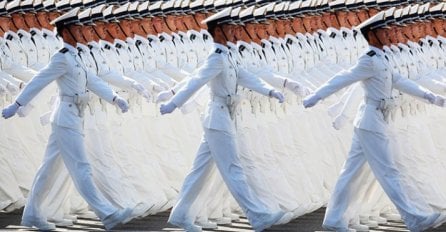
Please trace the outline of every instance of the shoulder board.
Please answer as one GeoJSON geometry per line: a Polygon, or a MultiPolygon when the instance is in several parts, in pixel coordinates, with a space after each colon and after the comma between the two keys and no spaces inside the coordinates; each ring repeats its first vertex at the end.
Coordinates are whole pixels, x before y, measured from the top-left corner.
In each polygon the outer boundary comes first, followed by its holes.
{"type": "Polygon", "coordinates": [[[108,50],[112,49],[111,48],[107,43],[105,46],[104,44],[104,48],[108,50]]]}
{"type": "Polygon", "coordinates": [[[293,44],[293,40],[292,40],[289,38],[288,38],[286,43],[289,44],[293,44]]]}
{"type": "Polygon", "coordinates": [[[123,47],[122,46],[121,44],[116,44],[115,47],[119,49],[123,47]]]}
{"type": "Polygon", "coordinates": [[[336,33],[334,32],[332,32],[329,37],[331,38],[335,38],[336,37],[336,33]]]}
{"type": "Polygon", "coordinates": [[[371,57],[372,57],[377,54],[376,53],[375,51],[370,51],[366,53],[368,54],[367,55],[371,57]]]}
{"type": "Polygon", "coordinates": [[[12,40],[13,38],[13,36],[9,34],[6,38],[8,40],[12,40]]]}
{"type": "Polygon", "coordinates": [[[30,34],[33,36],[37,34],[35,31],[30,31],[30,34]]]}
{"type": "Polygon", "coordinates": [[[222,52],[222,50],[218,48],[215,50],[215,53],[221,54],[222,52]]]}
{"type": "Polygon", "coordinates": [[[138,40],[135,42],[136,46],[140,46],[142,43],[142,41],[140,40],[138,40]]]}
{"type": "Polygon", "coordinates": [[[89,49],[92,49],[94,47],[90,44],[88,45],[87,45],[89,49]]]}
{"type": "Polygon", "coordinates": [[[195,40],[196,36],[197,35],[191,34],[190,36],[190,40],[195,40]]]}
{"type": "Polygon", "coordinates": [[[59,52],[64,54],[69,51],[67,48],[63,48],[59,50],[59,52]]]}
{"type": "Polygon", "coordinates": [[[376,55],[376,52],[374,51],[371,51],[367,52],[368,57],[369,56],[373,56],[376,55]]]}
{"type": "Polygon", "coordinates": [[[162,36],[159,36],[160,41],[163,42],[165,39],[165,37],[161,35],[162,36]]]}
{"type": "Polygon", "coordinates": [[[241,52],[242,52],[247,48],[243,45],[240,45],[239,50],[241,52]]]}

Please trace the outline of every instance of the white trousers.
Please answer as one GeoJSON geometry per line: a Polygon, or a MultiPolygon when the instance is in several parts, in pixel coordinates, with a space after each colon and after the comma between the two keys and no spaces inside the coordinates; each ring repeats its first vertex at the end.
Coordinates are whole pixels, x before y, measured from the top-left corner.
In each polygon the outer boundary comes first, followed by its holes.
{"type": "Polygon", "coordinates": [[[355,128],[350,152],[340,174],[328,205],[323,224],[330,227],[344,229],[348,228],[349,218],[346,213],[349,203],[353,200],[357,199],[358,190],[362,184],[360,180],[362,179],[360,173],[365,163],[368,163],[375,177],[398,210],[409,229],[417,228],[418,224],[429,216],[429,213],[420,212],[409,199],[406,194],[402,185],[400,173],[396,168],[391,152],[390,141],[386,134],[355,128]]]}
{"type": "Polygon", "coordinates": [[[176,204],[172,209],[169,220],[171,222],[178,222],[192,224],[195,220],[194,215],[191,215],[191,208],[197,197],[202,191],[212,170],[216,165],[223,179],[231,193],[244,212],[254,229],[264,224],[264,219],[270,215],[269,209],[261,202],[248,185],[246,177],[243,172],[237,152],[237,146],[234,135],[221,131],[204,128],[204,136],[194,161],[192,169],[185,179],[176,204]]]}
{"type": "Polygon", "coordinates": [[[59,173],[64,164],[73,180],[75,186],[81,195],[95,212],[101,220],[117,211],[117,208],[113,207],[109,201],[99,192],[93,181],[91,168],[87,158],[84,143],[84,137],[79,131],[53,125],[51,134],[48,143],[42,165],[39,168],[35,177],[28,200],[23,215],[22,220],[46,220],[45,216],[42,211],[41,206],[59,175],[59,173]]]}

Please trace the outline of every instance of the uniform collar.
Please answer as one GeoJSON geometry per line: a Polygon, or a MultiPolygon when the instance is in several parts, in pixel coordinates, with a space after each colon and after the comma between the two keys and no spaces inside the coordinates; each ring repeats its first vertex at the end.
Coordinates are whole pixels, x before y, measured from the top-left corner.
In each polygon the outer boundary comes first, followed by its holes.
{"type": "Polygon", "coordinates": [[[95,41],[90,41],[92,42],[88,42],[88,45],[90,45],[94,48],[100,48],[99,44],[95,41]]]}
{"type": "Polygon", "coordinates": [[[228,54],[229,50],[228,47],[218,43],[214,43],[214,51],[218,49],[222,51],[222,53],[227,54],[228,54]]]}
{"type": "Polygon", "coordinates": [[[83,51],[86,52],[90,50],[88,46],[84,44],[80,43],[77,43],[77,47],[83,51]]]}
{"type": "Polygon", "coordinates": [[[64,43],[64,48],[67,48],[70,53],[75,53],[75,55],[78,51],[76,48],[69,44],[65,42],[64,43]]]}
{"type": "Polygon", "coordinates": [[[383,56],[385,55],[383,51],[383,50],[371,45],[369,45],[369,50],[371,50],[375,52],[378,56],[383,56]]]}
{"type": "Polygon", "coordinates": [[[254,42],[251,42],[251,45],[253,49],[262,50],[262,49],[261,45],[258,44],[254,42]]]}

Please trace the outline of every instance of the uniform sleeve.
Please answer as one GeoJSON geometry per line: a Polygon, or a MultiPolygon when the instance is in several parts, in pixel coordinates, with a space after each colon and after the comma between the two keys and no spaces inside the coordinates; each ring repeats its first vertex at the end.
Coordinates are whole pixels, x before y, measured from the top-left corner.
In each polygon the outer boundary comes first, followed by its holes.
{"type": "Polygon", "coordinates": [[[399,74],[397,73],[393,73],[392,77],[393,85],[394,88],[399,90],[410,95],[421,98],[424,98],[424,95],[428,92],[430,92],[413,81],[407,78],[403,77],[399,74]]]}
{"type": "Polygon", "coordinates": [[[314,93],[322,99],[327,97],[345,87],[353,83],[360,81],[365,80],[373,76],[374,74],[372,60],[367,55],[363,55],[358,61],[355,66],[354,66],[348,70],[340,72],[334,76],[328,81],[316,90],[314,93]]]}
{"type": "Polygon", "coordinates": [[[109,83],[112,85],[122,89],[131,89],[133,84],[137,83],[136,81],[127,77],[123,76],[117,72],[113,70],[110,71],[104,74],[100,75],[101,79],[108,83],[109,83]]]}
{"type": "Polygon", "coordinates": [[[13,62],[9,57],[5,57],[2,61],[2,71],[6,72],[7,73],[24,82],[29,82],[37,73],[36,71],[20,64],[13,62]]]}
{"type": "Polygon", "coordinates": [[[254,74],[259,77],[266,82],[276,88],[283,88],[285,83],[287,79],[285,77],[275,74],[268,69],[266,68],[265,68],[258,72],[254,74]]]}
{"type": "Polygon", "coordinates": [[[115,95],[114,91],[108,86],[106,82],[105,82],[96,75],[93,73],[89,71],[88,73],[87,71],[87,88],[97,95],[101,98],[110,103],[113,103],[113,99],[115,95]]]}
{"type": "Polygon", "coordinates": [[[222,72],[224,66],[220,54],[211,54],[206,61],[203,66],[200,67],[197,73],[192,76],[171,100],[177,107],[181,107],[195,92],[212,79],[216,77],[220,73],[222,72]]]}
{"type": "Polygon", "coordinates": [[[255,91],[259,93],[264,95],[268,95],[271,90],[274,90],[271,86],[267,84],[256,76],[246,70],[242,68],[238,68],[238,76],[237,83],[242,86],[255,91]]]}
{"type": "Polygon", "coordinates": [[[38,72],[30,81],[16,99],[19,104],[24,105],[28,104],[41,90],[53,81],[59,78],[65,74],[68,67],[66,61],[64,54],[60,53],[56,53],[51,59],[48,65],[38,72]]]}

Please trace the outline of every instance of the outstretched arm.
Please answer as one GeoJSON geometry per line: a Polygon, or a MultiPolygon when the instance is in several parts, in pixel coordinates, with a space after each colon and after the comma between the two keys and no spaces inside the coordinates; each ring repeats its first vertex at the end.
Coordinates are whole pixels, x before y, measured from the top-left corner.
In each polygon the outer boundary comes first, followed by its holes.
{"type": "Polygon", "coordinates": [[[373,65],[372,61],[369,56],[365,55],[358,60],[355,66],[354,66],[348,70],[340,72],[334,76],[328,81],[316,90],[315,92],[304,99],[304,105],[306,108],[311,107],[317,104],[321,100],[340,90],[341,89],[354,83],[360,81],[367,79],[373,76],[374,72],[373,69],[373,65]]]}

